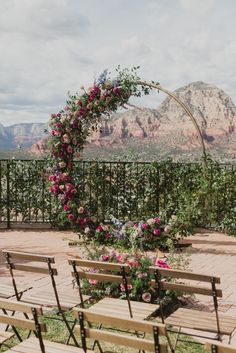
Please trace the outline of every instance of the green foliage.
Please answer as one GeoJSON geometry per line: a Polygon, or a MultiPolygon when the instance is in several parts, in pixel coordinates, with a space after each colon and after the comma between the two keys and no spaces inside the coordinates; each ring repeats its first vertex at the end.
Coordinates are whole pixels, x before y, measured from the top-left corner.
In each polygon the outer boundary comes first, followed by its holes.
{"type": "MultiPolygon", "coordinates": [[[[195,226],[210,226],[234,235],[236,234],[236,166],[228,164],[220,164],[209,159],[207,165],[190,163],[173,163],[169,161],[158,163],[120,162],[99,162],[95,161],[87,162],[75,161],[75,179],[82,181],[79,196],[82,204],[87,209],[90,216],[96,221],[102,222],[110,219],[111,215],[120,220],[126,221],[130,220],[137,221],[150,217],[154,214],[161,213],[161,218],[168,222],[172,215],[176,215],[178,220],[173,227],[173,232],[186,235],[195,226]]],[[[59,227],[68,226],[68,221],[58,200],[51,197],[48,191],[47,178],[50,173],[51,161],[25,161],[12,160],[8,161],[0,161],[0,198],[1,220],[6,222],[8,210],[12,221],[35,222],[45,222],[50,221],[59,227]]]]}

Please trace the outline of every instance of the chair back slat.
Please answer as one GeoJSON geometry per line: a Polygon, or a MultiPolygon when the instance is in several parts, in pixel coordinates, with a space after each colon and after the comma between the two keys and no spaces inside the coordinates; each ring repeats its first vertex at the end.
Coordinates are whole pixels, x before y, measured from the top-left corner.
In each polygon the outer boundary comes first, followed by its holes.
{"type": "MultiPolygon", "coordinates": [[[[153,329],[157,324],[155,323],[142,320],[136,320],[127,318],[123,318],[115,317],[111,315],[105,315],[98,313],[91,312],[89,309],[77,308],[73,310],[74,317],[75,316],[78,320],[79,318],[79,313],[83,313],[84,320],[88,321],[89,322],[97,323],[114,327],[116,327],[116,326],[120,328],[125,329],[136,331],[140,331],[151,334],[153,333],[153,329]]],[[[158,322],[159,334],[162,335],[166,336],[166,326],[163,324],[159,324],[158,322]]]]}
{"type": "Polygon", "coordinates": [[[8,299],[4,299],[0,298],[0,309],[7,310],[18,311],[29,314],[32,314],[32,309],[33,307],[38,315],[43,315],[43,311],[41,306],[35,305],[32,306],[31,304],[24,303],[12,301],[8,299]]]}
{"type": "Polygon", "coordinates": [[[211,283],[212,278],[214,278],[215,283],[220,284],[220,277],[213,276],[207,275],[178,270],[168,269],[162,268],[158,268],[154,266],[150,266],[152,267],[149,267],[150,271],[152,274],[157,270],[163,277],[168,276],[173,278],[186,279],[187,279],[195,281],[207,282],[211,283]]]}
{"type": "Polygon", "coordinates": [[[122,268],[125,268],[126,271],[129,271],[129,266],[126,264],[111,263],[107,262],[97,261],[88,260],[80,259],[69,259],[68,261],[70,265],[73,265],[74,262],[77,267],[91,268],[95,268],[101,270],[105,270],[112,271],[121,272],[122,268]]]}
{"type": "MultiPolygon", "coordinates": [[[[6,264],[8,269],[10,267],[15,270],[27,272],[39,273],[43,274],[50,275],[50,270],[48,268],[44,268],[35,266],[24,265],[18,264],[10,264],[12,265],[6,264]]],[[[56,269],[53,269],[51,270],[53,275],[57,275],[58,274],[56,269]]]]}
{"type": "Polygon", "coordinates": [[[17,259],[30,261],[41,262],[46,262],[55,263],[55,260],[53,256],[47,256],[35,254],[29,253],[20,252],[9,250],[4,249],[3,251],[2,249],[3,254],[8,254],[9,257],[13,260],[17,260],[17,259]]]}
{"type": "MultiPolygon", "coordinates": [[[[162,282],[161,283],[161,288],[167,290],[172,290],[183,293],[199,294],[204,295],[211,296],[212,294],[212,289],[210,288],[194,285],[189,285],[185,284],[173,283],[164,281],[162,282]]],[[[216,289],[216,296],[218,297],[222,297],[222,290],[220,289],[216,289]]]]}
{"type": "Polygon", "coordinates": [[[208,342],[205,344],[205,348],[208,352],[212,352],[215,351],[211,348],[215,347],[213,346],[217,347],[216,352],[219,353],[236,353],[236,347],[231,346],[229,345],[216,342],[208,342]]]}
{"type": "MultiPolygon", "coordinates": [[[[111,343],[116,345],[120,345],[130,347],[139,350],[147,351],[151,352],[155,352],[155,350],[154,341],[142,338],[140,338],[133,336],[129,336],[122,334],[105,331],[97,329],[87,328],[85,328],[85,332],[86,338],[90,338],[95,340],[98,341],[103,341],[111,343]]],[[[165,344],[160,344],[159,347],[159,352],[162,353],[167,353],[167,345],[165,344]]],[[[74,330],[78,333],[82,332],[81,331],[79,326],[76,326],[74,330]]]]}
{"type": "MultiPolygon", "coordinates": [[[[123,279],[122,276],[117,275],[113,275],[100,273],[87,272],[78,270],[79,277],[82,279],[95,280],[102,282],[123,283],[123,279]]],[[[75,273],[73,272],[72,271],[72,276],[75,277],[75,273]]],[[[128,283],[130,282],[130,278],[127,278],[128,283]]]]}
{"type": "MultiPolygon", "coordinates": [[[[15,318],[17,317],[1,314],[0,317],[0,323],[18,327],[24,329],[35,331],[36,329],[36,325],[34,321],[34,320],[25,319],[21,318],[15,318]]],[[[41,332],[46,332],[46,326],[47,325],[39,323],[41,332]]]]}

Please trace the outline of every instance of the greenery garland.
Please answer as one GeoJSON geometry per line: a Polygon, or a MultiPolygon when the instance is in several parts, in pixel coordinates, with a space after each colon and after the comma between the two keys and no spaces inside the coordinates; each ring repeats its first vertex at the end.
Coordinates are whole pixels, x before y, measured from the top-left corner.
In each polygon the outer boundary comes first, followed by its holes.
{"type": "Polygon", "coordinates": [[[106,70],[98,77],[90,88],[86,91],[82,85],[81,89],[83,94],[70,95],[63,110],[56,114],[51,114],[50,127],[50,149],[54,163],[54,168],[53,173],[49,176],[50,186],[50,192],[59,199],[63,207],[63,214],[71,224],[72,226],[83,230],[92,222],[80,198],[80,191],[82,187],[82,181],[77,179],[73,167],[73,160],[83,148],[86,140],[91,132],[98,129],[100,120],[109,117],[111,113],[115,112],[129,101],[130,97],[140,97],[143,93],[148,95],[151,88],[138,85],[139,78],[136,70],[140,67],[135,67],[131,70],[125,69],[121,70],[119,66],[117,69],[117,78],[111,79],[108,75],[108,70],[106,70]]]}

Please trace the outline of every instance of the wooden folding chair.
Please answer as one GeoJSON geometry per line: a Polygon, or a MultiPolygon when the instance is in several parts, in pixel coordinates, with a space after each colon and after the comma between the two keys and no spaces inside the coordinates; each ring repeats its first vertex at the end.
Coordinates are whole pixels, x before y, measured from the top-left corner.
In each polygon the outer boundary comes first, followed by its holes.
{"type": "MultiPolygon", "coordinates": [[[[6,351],[6,353],[84,353],[83,349],[49,341],[43,339],[42,333],[47,331],[46,325],[39,322],[39,316],[43,315],[42,307],[36,305],[32,305],[25,303],[18,302],[14,302],[10,300],[4,299],[0,299],[0,309],[7,311],[14,311],[14,312],[28,315],[32,314],[34,320],[19,317],[19,315],[15,316],[10,316],[4,314],[0,315],[0,323],[5,324],[35,332],[36,337],[32,337],[25,340],[18,344],[12,348],[6,351]]],[[[87,351],[88,353],[92,351],[87,351]]]]}
{"type": "Polygon", "coordinates": [[[78,287],[81,303],[81,307],[84,307],[84,297],[82,291],[81,280],[85,279],[90,280],[96,280],[99,282],[103,282],[123,284],[125,291],[126,300],[114,298],[106,297],[100,300],[89,308],[90,312],[95,312],[130,318],[141,319],[146,319],[158,310],[159,306],[155,304],[133,301],[130,300],[128,285],[130,283],[130,279],[127,275],[129,271],[129,266],[126,264],[121,264],[98,261],[94,261],[79,259],[69,259],[69,263],[73,269],[72,275],[75,279],[78,287]],[[99,273],[88,271],[94,269],[99,270],[99,273]]]}
{"type": "Polygon", "coordinates": [[[207,342],[205,345],[206,352],[207,351],[213,353],[236,353],[236,349],[235,345],[234,347],[229,345],[216,342],[207,342]]]}
{"type": "Polygon", "coordinates": [[[65,312],[69,311],[76,306],[81,305],[76,291],[72,294],[70,290],[62,293],[63,302],[60,299],[60,293],[58,292],[56,282],[54,277],[58,274],[56,268],[52,267],[55,261],[53,256],[44,255],[40,255],[29,253],[19,252],[8,250],[2,250],[5,257],[7,266],[10,272],[12,282],[16,295],[16,300],[39,305],[53,309],[57,308],[57,313],[61,316],[69,332],[69,337],[71,337],[76,345],[78,345],[70,325],[65,315],[65,312]],[[37,292],[29,293],[24,293],[22,298],[17,295],[18,291],[16,281],[14,274],[15,271],[24,271],[47,275],[51,278],[51,286],[47,286],[37,292]],[[28,264],[29,261],[32,264],[28,264]]]}
{"type": "MultiPolygon", "coordinates": [[[[226,335],[229,336],[229,343],[236,326],[236,320],[232,317],[218,312],[218,297],[222,297],[222,290],[216,288],[216,284],[220,284],[220,278],[218,277],[177,270],[152,267],[150,267],[150,271],[155,277],[155,283],[159,298],[162,290],[172,290],[178,292],[192,294],[199,294],[212,297],[213,301],[214,312],[209,312],[183,308],[179,308],[175,312],[165,319],[164,320],[162,301],[160,298],[160,306],[162,317],[162,322],[174,327],[178,327],[178,332],[175,345],[172,351],[174,352],[177,344],[178,343],[182,328],[194,330],[189,335],[197,337],[210,338],[210,337],[203,336],[198,333],[194,333],[194,331],[201,331],[207,333],[216,333],[216,340],[221,340],[222,335],[226,335]],[[172,279],[180,279],[193,281],[197,281],[198,285],[194,284],[176,283],[169,281],[172,279]],[[203,285],[201,282],[210,284],[210,286],[203,285]]],[[[185,331],[184,335],[188,335],[185,331]]]]}
{"type": "MultiPolygon", "coordinates": [[[[80,324],[75,326],[75,331],[81,335],[82,347],[86,353],[87,349],[87,339],[89,338],[93,340],[109,342],[115,345],[114,352],[116,352],[116,345],[134,348],[140,351],[148,351],[158,353],[167,353],[167,344],[161,343],[159,338],[161,335],[166,336],[166,330],[165,325],[142,320],[137,320],[129,318],[122,318],[118,316],[110,315],[99,313],[93,313],[88,309],[73,309],[76,318],[80,324]],[[106,330],[91,328],[91,324],[99,324],[111,326],[127,332],[133,331],[139,332],[146,336],[146,334],[151,335],[151,339],[145,338],[140,338],[134,335],[115,332],[110,332],[106,330]],[[86,327],[86,322],[89,325],[86,327]]],[[[103,352],[102,347],[100,352],[103,352]]]]}

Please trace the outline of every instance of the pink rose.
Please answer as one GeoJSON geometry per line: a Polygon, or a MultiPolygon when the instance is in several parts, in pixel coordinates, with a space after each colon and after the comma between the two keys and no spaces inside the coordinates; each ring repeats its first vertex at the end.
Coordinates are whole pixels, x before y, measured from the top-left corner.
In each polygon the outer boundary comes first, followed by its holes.
{"type": "Polygon", "coordinates": [[[102,261],[108,261],[109,259],[109,255],[103,255],[102,259],[104,260],[102,261]]]}
{"type": "Polygon", "coordinates": [[[158,259],[157,259],[155,263],[155,266],[162,268],[164,268],[169,269],[170,267],[165,261],[158,259]]]}
{"type": "Polygon", "coordinates": [[[68,214],[67,218],[72,221],[73,219],[74,221],[74,217],[75,218],[73,214],[69,213],[71,214],[68,214]]]}
{"type": "Polygon", "coordinates": [[[144,230],[148,228],[149,227],[147,223],[143,223],[141,227],[143,228],[141,229],[145,229],[144,230]]]}
{"type": "Polygon", "coordinates": [[[161,221],[162,220],[158,217],[155,217],[154,219],[156,223],[160,223],[161,221]]]}
{"type": "MultiPolygon", "coordinates": [[[[121,283],[120,286],[120,290],[123,292],[125,292],[125,287],[123,283],[121,283]]],[[[131,290],[132,289],[132,285],[130,284],[127,285],[128,290],[131,290]]]]}
{"type": "Polygon", "coordinates": [[[74,152],[73,151],[72,145],[71,147],[70,144],[67,148],[67,152],[70,153],[74,152]]]}
{"type": "Polygon", "coordinates": [[[84,212],[84,207],[80,206],[77,210],[78,214],[83,214],[84,212]]]}
{"type": "Polygon", "coordinates": [[[56,181],[56,179],[57,179],[55,175],[50,175],[48,178],[49,181],[56,181]]]}
{"type": "Polygon", "coordinates": [[[121,254],[116,254],[116,256],[115,256],[117,261],[119,262],[123,262],[123,255],[121,254]]]}
{"type": "Polygon", "coordinates": [[[70,210],[70,208],[71,208],[69,204],[65,204],[63,208],[65,210],[63,211],[67,211],[66,212],[70,210]]]}
{"type": "Polygon", "coordinates": [[[92,285],[96,285],[98,282],[98,281],[93,279],[89,279],[89,283],[92,285]]]}
{"type": "Polygon", "coordinates": [[[63,142],[65,143],[69,143],[70,142],[70,138],[68,134],[64,134],[63,137],[63,142]]]}
{"type": "Polygon", "coordinates": [[[142,298],[144,302],[150,302],[151,300],[151,294],[148,292],[146,292],[142,294],[142,298]]]}
{"type": "Polygon", "coordinates": [[[160,235],[161,231],[159,228],[157,228],[153,230],[153,234],[157,236],[160,235]]]}
{"type": "Polygon", "coordinates": [[[111,238],[111,234],[107,233],[105,236],[106,240],[107,239],[111,238]]]}
{"type": "Polygon", "coordinates": [[[138,228],[138,224],[136,222],[133,226],[134,228],[138,228]]]}
{"type": "Polygon", "coordinates": [[[102,226],[103,225],[99,225],[96,229],[96,232],[100,232],[104,230],[102,226]]]}

